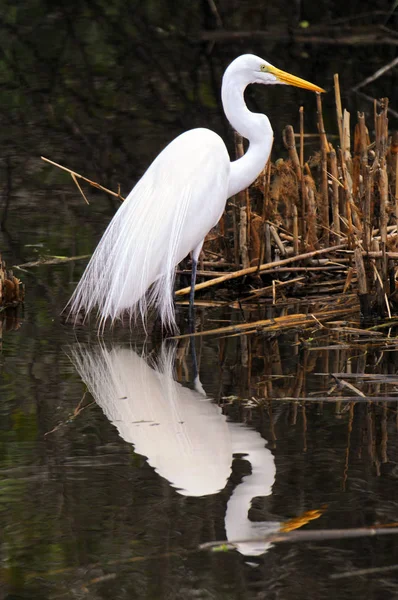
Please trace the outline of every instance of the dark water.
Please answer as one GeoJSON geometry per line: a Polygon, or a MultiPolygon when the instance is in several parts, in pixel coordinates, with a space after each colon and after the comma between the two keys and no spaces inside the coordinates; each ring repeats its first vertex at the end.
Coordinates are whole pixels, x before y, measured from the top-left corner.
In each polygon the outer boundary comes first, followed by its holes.
{"type": "MultiPolygon", "coordinates": [[[[395,536],[279,544],[253,542],[254,538],[302,525],[302,531],[383,525],[398,521],[397,412],[398,361],[393,330],[390,341],[325,329],[268,336],[204,338],[196,343],[202,390],[195,384],[189,344],[163,344],[155,331],[145,340],[142,332],[117,329],[100,341],[93,329],[71,329],[59,316],[84,267],[84,260],[15,272],[26,283],[26,304],[17,317],[10,315],[2,322],[0,456],[1,598],[101,598],[105,599],[222,598],[383,598],[396,597],[398,570],[377,570],[398,564],[395,536]],[[244,539],[233,551],[198,551],[203,542],[244,539]]],[[[325,47],[253,39],[217,44],[195,42],[200,31],[214,29],[214,15],[205,1],[175,10],[171,3],[78,3],[67,6],[37,2],[18,8],[4,4],[2,74],[2,225],[0,247],[9,267],[45,256],[73,256],[91,253],[115,209],[115,202],[90,190],[90,207],[85,206],[67,176],[40,163],[41,153],[115,189],[120,181],[125,193],[164,144],[183,129],[206,124],[232,140],[219,108],[219,79],[225,65],[240,52],[256,52],[280,66],[330,89],[334,71],[340,71],[347,107],[369,111],[369,102],[347,91],[394,57],[393,46],[325,47]]],[[[305,19],[320,26],[366,9],[363,3],[344,5],[284,3],[272,8],[256,3],[216,3],[226,29],[260,29],[275,23],[286,32],[305,19]]],[[[298,104],[306,102],[308,131],[315,131],[312,96],[289,89],[250,91],[248,100],[258,111],[266,108],[278,133],[286,123],[297,124],[298,104]]],[[[199,327],[209,328],[260,316],[227,309],[198,309],[199,327]]],[[[394,95],[396,70],[366,90],[373,96],[394,95]]],[[[334,133],[333,98],[325,100],[327,125],[334,133]]],[[[186,308],[178,310],[182,331],[186,328],[186,308]]],[[[384,22],[385,14],[364,19],[363,23],[384,22]]],[[[370,8],[388,12],[384,2],[370,8]]]]}
{"type": "MultiPolygon", "coordinates": [[[[299,332],[268,338],[206,340],[197,345],[203,388],[217,403],[210,401],[192,385],[192,364],[188,346],[162,345],[154,339],[129,341],[125,331],[99,342],[94,333],[64,329],[52,315],[52,304],[43,298],[38,318],[38,300],[28,303],[20,330],[4,332],[2,359],[1,481],[2,587],[15,597],[165,598],[174,597],[224,598],[307,597],[309,584],[314,597],[348,597],[353,593],[372,599],[395,591],[396,573],[354,575],[356,570],[392,566],[397,561],[395,539],[386,537],[273,545],[249,541],[281,529],[286,522],[302,525],[302,531],[379,525],[394,522],[397,514],[397,355],[392,342],[391,351],[334,332],[314,331],[311,344],[301,345],[299,332]],[[224,539],[246,541],[228,552],[197,551],[201,543],[224,539]],[[345,388],[336,388],[330,371],[367,396],[390,397],[390,402],[371,402],[345,388]],[[173,365],[181,383],[172,382],[173,365]],[[381,374],[368,382],[365,374],[381,374]],[[311,521],[307,511],[319,511],[311,521]],[[352,402],[335,400],[352,395],[352,402]],[[349,572],[346,579],[332,578],[349,572]]],[[[205,313],[210,318],[227,318],[229,314],[205,313]]]]}

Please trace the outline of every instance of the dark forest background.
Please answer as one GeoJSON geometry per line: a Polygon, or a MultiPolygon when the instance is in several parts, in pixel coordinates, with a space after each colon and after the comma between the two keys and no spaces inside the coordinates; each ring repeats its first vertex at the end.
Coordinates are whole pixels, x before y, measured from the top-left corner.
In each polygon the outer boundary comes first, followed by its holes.
{"type": "MultiPolygon", "coordinates": [[[[61,175],[39,161],[41,153],[115,189],[119,181],[125,194],[151,160],[170,139],[184,130],[198,126],[207,126],[217,130],[228,142],[232,139],[229,127],[221,112],[219,89],[222,72],[230,61],[241,53],[255,52],[277,66],[332,90],[333,74],[339,72],[345,107],[372,112],[370,100],[350,91],[359,83],[395,57],[398,43],[397,18],[393,1],[360,2],[279,0],[273,3],[256,0],[137,1],[133,0],[82,0],[69,2],[36,0],[20,3],[2,0],[0,4],[0,137],[2,167],[13,169],[14,186],[23,180],[24,187],[35,189],[35,178],[40,177],[40,185],[54,186],[61,175]]],[[[250,107],[269,114],[276,134],[276,149],[285,123],[296,124],[299,104],[305,103],[307,127],[315,131],[315,100],[308,93],[295,89],[257,89],[253,86],[247,94],[250,107]]],[[[371,97],[389,96],[393,107],[398,75],[396,67],[362,90],[371,97]]],[[[325,98],[326,124],[329,132],[335,131],[332,91],[325,98]]]]}

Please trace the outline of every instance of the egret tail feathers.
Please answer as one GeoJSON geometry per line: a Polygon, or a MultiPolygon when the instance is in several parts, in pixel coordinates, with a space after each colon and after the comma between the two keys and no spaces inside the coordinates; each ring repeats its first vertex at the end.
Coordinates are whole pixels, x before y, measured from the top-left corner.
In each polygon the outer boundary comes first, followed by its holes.
{"type": "Polygon", "coordinates": [[[97,307],[100,328],[104,326],[107,319],[113,322],[125,312],[129,314],[130,320],[135,321],[140,318],[144,321],[150,306],[155,306],[159,312],[163,324],[176,331],[173,295],[175,275],[175,267],[191,249],[183,243],[182,237],[190,199],[189,189],[179,194],[179,202],[174,204],[166,190],[154,192],[144,176],[118,210],[101,239],[68,305],[69,315],[76,315],[82,311],[86,314],[97,307]]]}
{"type": "Polygon", "coordinates": [[[100,324],[102,328],[108,318],[113,322],[126,311],[134,321],[139,317],[144,321],[150,305],[156,306],[163,324],[172,329],[176,329],[173,293],[176,266],[190,252],[199,246],[208,232],[217,222],[225,205],[230,165],[228,154],[224,144],[218,135],[206,129],[195,129],[181,135],[172,142],[160,153],[120,207],[110,223],[92,257],[68,305],[70,315],[83,311],[87,313],[96,307],[100,324]]]}

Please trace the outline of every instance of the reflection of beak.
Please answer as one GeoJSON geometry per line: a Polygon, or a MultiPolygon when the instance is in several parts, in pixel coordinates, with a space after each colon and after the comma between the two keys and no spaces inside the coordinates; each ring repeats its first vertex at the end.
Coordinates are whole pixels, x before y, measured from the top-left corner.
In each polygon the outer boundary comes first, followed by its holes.
{"type": "Polygon", "coordinates": [[[325,90],[305,80],[278,69],[272,66],[268,66],[268,72],[269,72],[276,76],[279,81],[285,84],[291,85],[302,88],[317,92],[325,92],[325,90]]]}

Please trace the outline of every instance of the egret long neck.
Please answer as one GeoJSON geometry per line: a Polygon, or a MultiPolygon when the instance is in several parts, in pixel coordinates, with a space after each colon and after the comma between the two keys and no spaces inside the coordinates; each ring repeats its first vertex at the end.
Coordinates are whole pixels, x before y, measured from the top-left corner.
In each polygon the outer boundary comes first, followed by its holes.
{"type": "Polygon", "coordinates": [[[223,78],[222,91],[222,101],[225,114],[234,129],[249,141],[249,148],[243,157],[231,163],[230,179],[228,193],[228,198],[245,189],[254,181],[264,168],[270,155],[273,139],[273,130],[267,117],[262,114],[252,113],[247,107],[244,100],[244,91],[249,82],[240,80],[240,79],[227,70],[223,78]]]}

